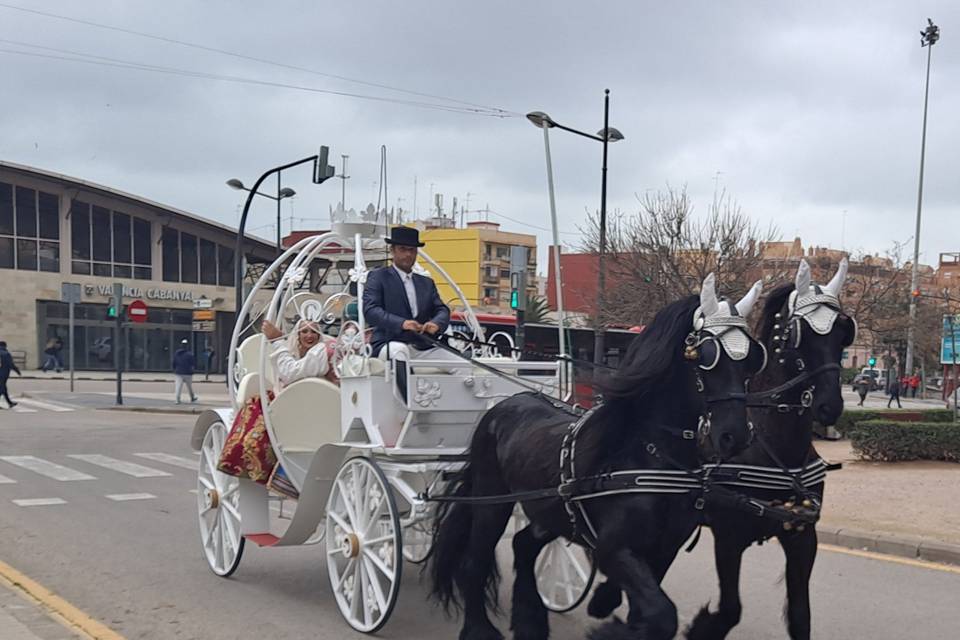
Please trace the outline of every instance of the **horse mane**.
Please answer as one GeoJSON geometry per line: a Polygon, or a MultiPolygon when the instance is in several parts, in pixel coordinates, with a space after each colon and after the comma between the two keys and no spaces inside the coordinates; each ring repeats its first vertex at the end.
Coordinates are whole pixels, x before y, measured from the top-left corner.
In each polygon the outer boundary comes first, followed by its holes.
{"type": "MultiPolygon", "coordinates": [[[[770,339],[772,335],[774,326],[777,322],[776,314],[779,313],[786,303],[789,296],[795,289],[794,283],[787,283],[779,286],[772,291],[767,297],[764,303],[763,309],[757,327],[757,332],[760,337],[760,341],[765,345],[769,345],[770,339]]],[[[786,320],[784,317],[780,320],[786,320]]]]}
{"type": "Polygon", "coordinates": [[[607,400],[630,400],[635,401],[656,396],[659,390],[672,379],[672,369],[682,362],[682,348],[685,339],[692,329],[693,314],[699,305],[699,297],[691,295],[668,305],[659,311],[648,326],[633,340],[616,372],[598,384],[607,400]]]}

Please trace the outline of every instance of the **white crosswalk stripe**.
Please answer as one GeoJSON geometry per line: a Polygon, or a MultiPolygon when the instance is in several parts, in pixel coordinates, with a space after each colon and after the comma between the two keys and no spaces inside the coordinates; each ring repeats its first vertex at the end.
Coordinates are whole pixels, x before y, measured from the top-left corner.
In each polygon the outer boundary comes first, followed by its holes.
{"type": "Polygon", "coordinates": [[[32,398],[21,397],[17,401],[19,406],[14,408],[15,411],[20,410],[22,405],[27,405],[23,408],[23,412],[35,411],[38,409],[56,412],[72,412],[76,408],[56,403],[42,401],[32,398]]]}
{"type": "Polygon", "coordinates": [[[0,484],[12,484],[17,483],[17,481],[2,475],[0,475],[0,484]]]}
{"type": "Polygon", "coordinates": [[[32,456],[0,456],[0,460],[26,469],[47,477],[60,481],[96,480],[96,477],[43,459],[32,456]]]}
{"type": "Polygon", "coordinates": [[[22,406],[19,402],[17,407],[16,405],[12,410],[16,413],[37,413],[37,409],[34,409],[22,406]]]}
{"type": "Polygon", "coordinates": [[[132,493],[128,494],[109,494],[104,497],[114,501],[128,501],[137,500],[156,499],[155,495],[147,493],[132,493]]]}
{"type": "Polygon", "coordinates": [[[141,465],[98,454],[70,454],[68,457],[79,460],[108,469],[131,476],[139,478],[154,477],[167,477],[172,475],[170,473],[141,465]]]}
{"type": "Polygon", "coordinates": [[[199,468],[197,461],[165,453],[135,453],[132,455],[139,457],[188,469],[195,471],[199,468]]]}
{"type": "Polygon", "coordinates": [[[60,498],[38,498],[36,499],[15,499],[11,501],[18,506],[28,507],[33,506],[45,506],[66,504],[66,501],[60,498]]]}

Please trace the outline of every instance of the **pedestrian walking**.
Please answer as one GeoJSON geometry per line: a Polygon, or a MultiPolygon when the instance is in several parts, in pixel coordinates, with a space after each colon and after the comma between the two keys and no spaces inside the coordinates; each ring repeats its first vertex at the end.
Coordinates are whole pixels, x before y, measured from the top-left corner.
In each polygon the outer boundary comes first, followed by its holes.
{"type": "Polygon", "coordinates": [[[900,381],[894,378],[891,382],[888,388],[889,397],[888,402],[887,408],[891,408],[891,404],[895,399],[899,408],[903,408],[900,401],[900,381]]]}
{"type": "Polygon", "coordinates": [[[197,397],[193,391],[192,382],[192,378],[195,368],[195,358],[192,352],[189,348],[189,342],[186,338],[181,341],[181,346],[175,353],[173,357],[172,366],[175,377],[175,396],[176,404],[181,404],[181,393],[185,384],[189,393],[191,402],[197,402],[197,397]]]}
{"type": "Polygon", "coordinates": [[[49,339],[44,350],[45,360],[41,368],[43,372],[54,369],[59,373],[63,368],[63,363],[61,354],[63,347],[63,342],[59,337],[49,339]]]}
{"type": "Polygon", "coordinates": [[[864,406],[864,402],[867,396],[869,389],[870,382],[865,376],[860,378],[856,385],[856,390],[860,399],[857,406],[864,406]]]}
{"type": "Polygon", "coordinates": [[[909,382],[911,397],[916,398],[921,382],[920,376],[918,373],[914,373],[914,375],[910,377],[909,382]]]}
{"type": "Polygon", "coordinates": [[[4,341],[0,341],[0,397],[6,398],[9,408],[15,407],[18,403],[14,402],[10,397],[7,384],[10,374],[15,371],[18,375],[22,375],[13,360],[12,356],[7,349],[7,343],[4,341]]]}

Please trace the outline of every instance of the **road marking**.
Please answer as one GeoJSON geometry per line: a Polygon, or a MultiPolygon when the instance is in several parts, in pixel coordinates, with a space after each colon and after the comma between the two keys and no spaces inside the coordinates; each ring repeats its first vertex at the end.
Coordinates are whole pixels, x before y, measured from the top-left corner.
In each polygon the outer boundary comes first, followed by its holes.
{"type": "Polygon", "coordinates": [[[960,574],[960,566],[947,565],[923,560],[900,557],[862,550],[854,549],[827,544],[818,544],[819,548],[831,552],[905,565],[951,573],[960,574]]]}
{"type": "Polygon", "coordinates": [[[0,456],[0,460],[4,461],[56,480],[61,481],[95,480],[95,477],[33,456],[0,456]]]}
{"type": "Polygon", "coordinates": [[[197,461],[165,453],[135,453],[132,455],[139,457],[180,467],[196,471],[198,467],[197,461]]]}
{"type": "Polygon", "coordinates": [[[35,409],[27,408],[19,405],[19,402],[17,407],[13,407],[13,411],[17,413],[35,413],[38,411],[35,409]]]}
{"type": "Polygon", "coordinates": [[[37,498],[35,499],[15,499],[11,501],[20,507],[41,506],[46,506],[66,504],[65,500],[58,498],[37,498]]]}
{"type": "Polygon", "coordinates": [[[155,495],[147,493],[131,493],[129,494],[107,494],[105,497],[111,500],[118,501],[143,500],[156,498],[155,495]]]}
{"type": "Polygon", "coordinates": [[[122,461],[111,457],[98,454],[70,454],[69,457],[121,473],[138,478],[155,477],[167,477],[172,475],[170,473],[134,463],[122,461]]]}
{"type": "Polygon", "coordinates": [[[0,484],[13,484],[18,482],[15,480],[2,475],[0,475],[0,484]]]}
{"type": "Polygon", "coordinates": [[[12,567],[0,561],[0,583],[15,592],[19,593],[30,601],[37,603],[48,612],[58,622],[72,631],[79,632],[86,640],[125,640],[123,637],[102,623],[94,619],[70,603],[12,567]]]}
{"type": "Polygon", "coordinates": [[[21,397],[20,402],[31,407],[57,412],[72,412],[76,408],[63,405],[46,402],[30,398],[21,397]]]}

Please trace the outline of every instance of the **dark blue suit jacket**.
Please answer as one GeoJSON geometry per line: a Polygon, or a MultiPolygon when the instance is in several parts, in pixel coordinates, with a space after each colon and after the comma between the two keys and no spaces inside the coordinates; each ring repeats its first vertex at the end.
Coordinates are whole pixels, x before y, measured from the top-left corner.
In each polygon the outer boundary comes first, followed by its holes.
{"type": "Polygon", "coordinates": [[[401,277],[391,265],[374,270],[368,274],[363,293],[363,308],[365,320],[374,328],[371,344],[373,356],[377,355],[384,344],[390,341],[398,341],[411,344],[416,349],[427,349],[433,346],[416,333],[402,330],[402,325],[405,320],[413,319],[421,323],[432,322],[438,325],[442,334],[446,329],[450,319],[450,310],[441,299],[434,281],[427,277],[414,273],[413,280],[417,300],[418,314],[414,318],[401,277]]]}

